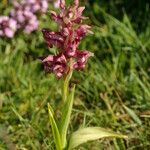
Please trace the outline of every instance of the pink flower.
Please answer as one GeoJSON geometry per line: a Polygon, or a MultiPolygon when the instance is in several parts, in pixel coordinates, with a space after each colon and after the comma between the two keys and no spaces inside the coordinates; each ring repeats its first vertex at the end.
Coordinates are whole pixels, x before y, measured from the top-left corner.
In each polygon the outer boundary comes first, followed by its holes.
{"type": "Polygon", "coordinates": [[[85,50],[86,51],[79,51],[79,49],[76,53],[75,59],[76,57],[76,61],[73,65],[73,68],[79,70],[84,69],[89,57],[94,56],[93,53],[90,52],[85,50]]]}
{"type": "Polygon", "coordinates": [[[89,57],[93,56],[92,52],[86,51],[79,51],[78,47],[81,41],[86,35],[87,33],[91,33],[90,29],[92,28],[86,24],[82,24],[82,21],[87,18],[82,16],[83,11],[86,7],[77,7],[79,6],[79,2],[78,0],[74,0],[72,6],[66,6],[65,1],[66,0],[60,0],[60,7],[61,11],[58,15],[55,11],[51,11],[51,16],[54,21],[59,25],[59,30],[58,32],[54,32],[49,29],[44,29],[42,30],[44,38],[47,44],[50,48],[54,46],[58,48],[59,53],[56,56],[50,55],[42,60],[46,72],[54,73],[58,79],[59,78],[61,77],[65,74],[67,74],[69,69],[73,69],[80,70],[85,68],[87,62],[89,57]],[[70,62],[71,59],[73,62],[71,65],[70,62]],[[57,61],[60,60],[62,61],[57,61]]]}
{"type": "Polygon", "coordinates": [[[66,71],[67,67],[66,63],[67,61],[64,55],[60,53],[59,55],[53,56],[55,55],[50,55],[43,59],[42,60],[43,65],[44,63],[44,68],[47,73],[53,73],[55,74],[57,78],[61,78],[66,71]]]}
{"type": "Polygon", "coordinates": [[[16,21],[15,20],[10,18],[6,16],[0,16],[0,36],[5,36],[9,38],[12,38],[14,35],[16,31],[17,25],[16,21]]]}
{"type": "Polygon", "coordinates": [[[14,3],[14,8],[11,12],[11,18],[12,18],[17,21],[17,28],[19,29],[23,29],[23,31],[27,33],[31,33],[32,31],[37,30],[39,24],[36,16],[31,10],[32,9],[32,5],[33,3],[35,7],[35,1],[33,0],[28,0],[26,1],[21,1],[19,4],[16,0],[14,3]]]}
{"type": "Polygon", "coordinates": [[[59,48],[62,48],[63,47],[63,43],[64,41],[63,36],[60,36],[62,35],[58,32],[54,32],[48,29],[44,29],[42,30],[44,38],[48,46],[52,48],[53,46],[53,45],[59,48]]]}

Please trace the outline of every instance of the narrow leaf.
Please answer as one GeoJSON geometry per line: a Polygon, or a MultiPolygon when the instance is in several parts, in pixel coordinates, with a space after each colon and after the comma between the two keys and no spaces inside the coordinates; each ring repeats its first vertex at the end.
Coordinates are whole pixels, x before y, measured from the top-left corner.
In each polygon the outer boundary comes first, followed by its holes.
{"type": "Polygon", "coordinates": [[[85,143],[89,141],[97,140],[101,138],[111,137],[120,138],[127,138],[127,136],[112,132],[102,128],[98,127],[88,127],[86,128],[80,129],[72,134],[70,138],[68,150],[70,150],[80,145],[81,144],[85,143]]]}
{"type": "Polygon", "coordinates": [[[69,125],[70,119],[72,108],[74,98],[75,86],[76,85],[74,85],[70,94],[68,97],[63,109],[61,122],[60,123],[60,127],[59,129],[61,137],[63,147],[64,149],[67,143],[66,142],[67,130],[69,125]]]}
{"type": "Polygon", "coordinates": [[[21,122],[25,122],[25,120],[17,111],[14,107],[11,107],[12,111],[14,112],[21,122]]]}
{"type": "Polygon", "coordinates": [[[62,150],[61,143],[60,135],[57,125],[53,116],[53,111],[49,103],[48,104],[48,111],[50,123],[51,124],[52,132],[55,144],[57,150],[62,150]]]}
{"type": "Polygon", "coordinates": [[[127,107],[128,106],[123,105],[124,108],[127,112],[132,118],[134,121],[140,125],[142,124],[141,120],[139,118],[135,113],[134,111],[127,107]]]}

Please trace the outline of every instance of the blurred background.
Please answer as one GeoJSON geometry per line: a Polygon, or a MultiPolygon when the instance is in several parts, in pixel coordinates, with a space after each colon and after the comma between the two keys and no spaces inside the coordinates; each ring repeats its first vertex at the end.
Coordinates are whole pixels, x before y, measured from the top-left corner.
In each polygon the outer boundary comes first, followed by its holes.
{"type": "MultiPolygon", "coordinates": [[[[81,42],[80,49],[88,49],[96,55],[89,60],[87,67],[84,71],[74,72],[72,82],[77,84],[74,106],[70,127],[70,131],[74,131],[78,128],[84,126],[101,126],[129,136],[129,138],[125,140],[104,139],[79,146],[78,150],[150,150],[150,65],[150,0],[83,0],[79,3],[86,8],[83,14],[88,17],[87,24],[92,26],[93,35],[89,35],[81,42]]],[[[34,21],[30,22],[32,19],[27,20],[31,24],[36,22],[35,28],[24,28],[28,26],[20,27],[14,34],[10,31],[5,34],[2,28],[9,25],[1,21],[6,19],[0,17],[0,150],[12,149],[25,150],[44,150],[53,149],[53,140],[47,114],[47,102],[50,102],[59,117],[59,110],[58,105],[61,98],[61,81],[56,79],[53,74],[45,74],[42,66],[38,59],[41,56],[56,52],[55,48],[49,49],[45,43],[41,32],[42,28],[49,28],[53,30],[57,30],[57,26],[50,18],[50,11],[54,10],[58,11],[58,2],[48,1],[48,8],[44,4],[38,9],[41,11],[33,12],[34,16],[30,15],[34,21]]],[[[1,0],[0,5],[0,16],[14,16],[18,18],[12,11],[16,6],[11,3],[14,1],[1,0]]],[[[67,3],[71,2],[68,0],[67,3]]]]}

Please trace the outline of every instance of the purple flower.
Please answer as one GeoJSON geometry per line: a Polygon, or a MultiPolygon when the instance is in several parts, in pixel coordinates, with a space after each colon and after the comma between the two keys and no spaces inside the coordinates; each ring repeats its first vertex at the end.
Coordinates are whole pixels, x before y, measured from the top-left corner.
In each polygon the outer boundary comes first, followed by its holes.
{"type": "Polygon", "coordinates": [[[37,12],[41,12],[45,13],[47,11],[48,7],[48,0],[26,0],[26,5],[28,5],[29,6],[31,11],[35,13],[37,12]]]}
{"type": "Polygon", "coordinates": [[[33,31],[38,29],[39,23],[37,18],[37,14],[41,14],[46,12],[48,8],[48,4],[49,0],[13,0],[13,8],[10,13],[9,17],[5,16],[1,16],[0,27],[0,36],[6,36],[10,38],[12,38],[13,37],[16,30],[16,29],[20,29],[27,33],[31,33],[33,31]]]}
{"type": "Polygon", "coordinates": [[[39,24],[36,16],[31,10],[31,6],[29,4],[35,1],[31,0],[33,1],[26,0],[28,1],[22,1],[19,3],[15,1],[14,4],[14,9],[11,11],[10,16],[17,21],[17,27],[18,29],[22,29],[25,31],[23,32],[30,33],[35,30],[37,30],[39,24]]]}
{"type": "Polygon", "coordinates": [[[30,19],[26,20],[29,22],[25,25],[24,30],[24,32],[28,33],[28,34],[35,30],[39,29],[38,28],[39,23],[36,16],[34,14],[30,19]]]}
{"type": "Polygon", "coordinates": [[[50,55],[43,59],[42,62],[44,65],[44,67],[45,71],[49,73],[50,72],[51,74],[51,72],[55,74],[57,78],[61,78],[66,71],[67,67],[66,63],[67,61],[65,57],[61,52],[59,55],[53,56],[55,55],[50,55]]]}
{"type": "Polygon", "coordinates": [[[16,21],[13,19],[6,16],[0,16],[0,36],[5,36],[9,38],[12,38],[14,35],[16,31],[17,25],[16,21]]]}
{"type": "Polygon", "coordinates": [[[86,7],[79,7],[79,2],[78,0],[74,0],[72,6],[67,7],[65,3],[65,0],[60,0],[60,7],[61,11],[58,15],[55,11],[51,11],[51,16],[54,21],[59,25],[59,30],[58,32],[54,32],[49,29],[44,29],[42,30],[44,38],[47,44],[50,48],[54,46],[58,48],[59,52],[58,55],[54,56],[50,55],[46,58],[43,59],[42,62],[47,73],[48,72],[53,73],[59,78],[63,76],[65,74],[67,74],[69,69],[73,69],[80,70],[85,68],[87,62],[89,57],[93,56],[92,52],[86,51],[79,51],[78,47],[81,41],[86,35],[88,33],[93,33],[90,31],[91,27],[85,24],[82,24],[82,21],[87,18],[82,16],[83,11],[86,7]],[[57,58],[62,58],[60,59],[64,61],[59,62],[58,63],[57,58]],[[70,61],[71,59],[73,63],[69,63],[70,61]]]}
{"type": "Polygon", "coordinates": [[[78,51],[80,50],[76,51],[76,57],[75,55],[76,60],[74,64],[73,63],[73,68],[77,70],[80,70],[84,69],[89,57],[93,56],[93,53],[90,52],[85,50],[86,51],[78,51]]]}
{"type": "Polygon", "coordinates": [[[54,32],[48,29],[44,29],[42,30],[44,38],[48,46],[52,48],[53,46],[53,45],[59,48],[62,48],[63,47],[64,39],[62,35],[58,32],[54,32]]]}

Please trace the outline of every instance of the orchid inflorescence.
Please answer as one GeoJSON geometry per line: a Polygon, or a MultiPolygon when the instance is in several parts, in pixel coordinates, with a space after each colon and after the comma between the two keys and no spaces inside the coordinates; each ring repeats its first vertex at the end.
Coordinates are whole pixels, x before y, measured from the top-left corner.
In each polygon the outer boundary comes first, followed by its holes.
{"type": "Polygon", "coordinates": [[[9,38],[12,38],[17,30],[17,29],[21,29],[22,30],[26,33],[30,33],[35,30],[37,30],[39,23],[36,14],[39,13],[44,13],[47,11],[48,7],[48,0],[19,0],[21,1],[14,0],[13,3],[13,8],[10,13],[9,17],[7,16],[0,16],[0,36],[5,36],[9,38]]]}
{"type": "Polygon", "coordinates": [[[57,78],[60,78],[66,74],[67,75],[70,70],[80,70],[84,69],[87,61],[90,56],[94,56],[92,55],[94,54],[86,50],[82,51],[81,52],[78,48],[80,41],[84,38],[87,33],[92,33],[90,30],[91,27],[87,25],[82,23],[82,21],[87,18],[82,16],[82,13],[85,8],[86,7],[79,7],[79,2],[78,0],[74,0],[72,5],[70,6],[66,6],[65,0],[60,0],[60,10],[61,10],[59,14],[53,11],[51,11],[51,17],[59,26],[59,30],[58,32],[54,32],[49,29],[44,29],[42,30],[44,38],[47,44],[50,48],[54,46],[56,46],[59,50],[58,54],[56,55],[49,55],[46,57],[42,58],[42,62],[44,66],[45,71],[49,73],[54,73],[57,78]]]}

